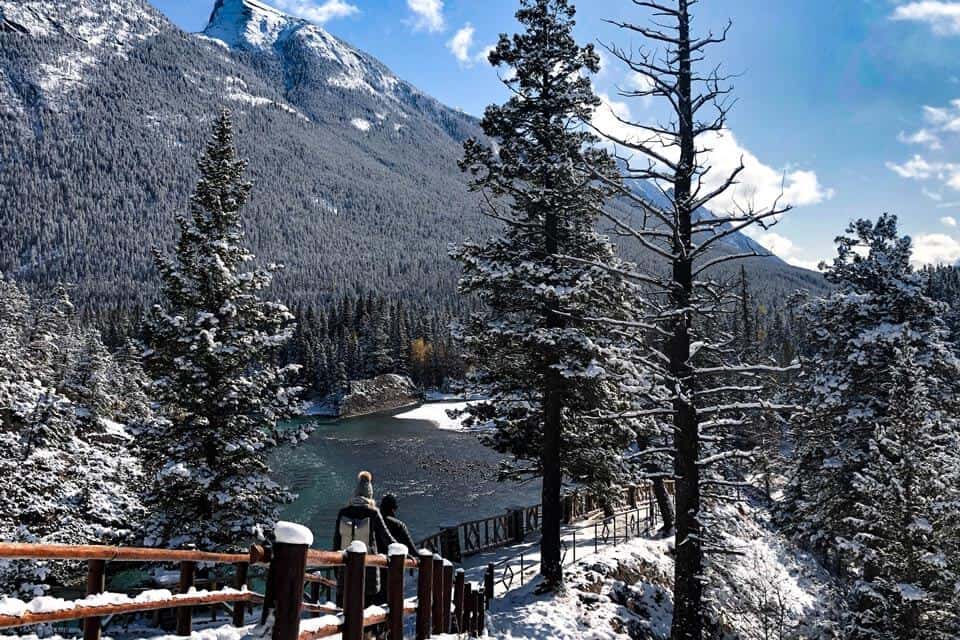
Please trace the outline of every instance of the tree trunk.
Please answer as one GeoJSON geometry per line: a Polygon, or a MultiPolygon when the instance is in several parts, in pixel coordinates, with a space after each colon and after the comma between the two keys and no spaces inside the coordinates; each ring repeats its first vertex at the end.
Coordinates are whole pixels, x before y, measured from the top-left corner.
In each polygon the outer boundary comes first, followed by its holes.
{"type": "Polygon", "coordinates": [[[562,585],[561,541],[562,499],[561,495],[562,481],[562,473],[560,465],[560,451],[562,434],[561,415],[562,404],[560,389],[555,378],[560,376],[555,371],[549,375],[551,389],[548,391],[544,405],[544,427],[542,457],[543,476],[541,501],[542,505],[541,570],[545,583],[544,587],[550,591],[562,585]]]}
{"type": "Polygon", "coordinates": [[[665,535],[670,533],[674,530],[675,520],[672,500],[666,489],[663,478],[657,477],[652,480],[652,488],[657,503],[661,518],[661,532],[665,535]]]}
{"type": "MultiPolygon", "coordinates": [[[[541,539],[541,574],[544,579],[544,588],[551,591],[562,586],[561,524],[562,518],[562,478],[561,459],[563,391],[564,379],[555,366],[560,360],[559,354],[552,354],[547,360],[544,375],[545,385],[543,403],[543,441],[541,460],[543,473],[541,502],[542,506],[541,539]]],[[[545,253],[548,258],[558,253],[558,217],[555,211],[548,209],[544,217],[545,253]]],[[[546,315],[546,325],[552,329],[562,328],[564,322],[554,305],[549,305],[546,315]]],[[[544,180],[545,191],[549,191],[549,178],[544,180]]]]}
{"type": "Polygon", "coordinates": [[[699,419],[690,399],[694,397],[694,373],[690,365],[690,327],[691,315],[688,311],[693,292],[693,268],[689,257],[692,245],[691,186],[696,159],[692,96],[690,34],[688,0],[678,0],[678,114],[680,158],[674,184],[674,193],[677,216],[677,233],[673,240],[673,288],[671,298],[673,308],[684,312],[675,314],[668,349],[671,371],[675,378],[677,387],[673,404],[676,488],[676,553],[673,619],[671,633],[672,640],[702,640],[703,553],[701,543],[700,511],[701,503],[698,460],[700,454],[699,419]]]}

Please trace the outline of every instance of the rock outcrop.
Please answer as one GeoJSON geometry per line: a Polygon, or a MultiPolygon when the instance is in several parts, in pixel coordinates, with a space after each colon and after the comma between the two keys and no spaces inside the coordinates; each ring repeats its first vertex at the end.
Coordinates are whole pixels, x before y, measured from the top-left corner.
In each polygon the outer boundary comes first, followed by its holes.
{"type": "Polygon", "coordinates": [[[384,374],[371,379],[350,382],[350,390],[341,400],[339,404],[339,417],[343,418],[393,410],[419,403],[422,399],[421,395],[409,377],[395,374],[384,374]]]}

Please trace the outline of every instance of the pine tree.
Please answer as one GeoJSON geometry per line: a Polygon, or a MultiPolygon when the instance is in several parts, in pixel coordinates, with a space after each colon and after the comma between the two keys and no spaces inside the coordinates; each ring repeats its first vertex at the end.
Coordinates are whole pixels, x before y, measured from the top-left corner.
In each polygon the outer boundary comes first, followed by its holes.
{"type": "MultiPolygon", "coordinates": [[[[72,303],[61,286],[47,300],[32,300],[15,284],[0,278],[0,445],[5,453],[0,459],[0,538],[9,541],[84,544],[129,542],[143,514],[139,498],[142,474],[139,462],[131,453],[133,434],[151,415],[145,395],[126,379],[135,376],[135,365],[121,364],[106,351],[95,331],[81,330],[72,321],[72,303]]],[[[0,567],[0,590],[32,596],[42,595],[50,585],[76,581],[78,566],[68,563],[5,562],[0,567]]]]}
{"type": "Polygon", "coordinates": [[[861,219],[848,226],[847,235],[837,238],[838,254],[824,275],[837,289],[826,297],[810,300],[801,308],[807,327],[803,340],[811,353],[803,375],[798,379],[797,404],[805,408],[794,419],[797,448],[792,480],[787,487],[786,512],[796,534],[814,549],[824,554],[847,550],[858,531],[847,518],[857,504],[863,502],[854,479],[862,471],[877,422],[888,419],[892,410],[887,374],[901,344],[902,329],[909,323],[910,347],[916,350],[917,367],[938,380],[934,408],[949,413],[956,410],[960,366],[947,343],[948,332],[942,320],[945,306],[926,297],[924,280],[910,266],[911,240],[898,235],[896,216],[882,215],[876,223],[861,219]]]}
{"type": "Polygon", "coordinates": [[[848,545],[862,569],[855,586],[851,638],[862,640],[946,640],[960,635],[960,620],[953,604],[960,579],[956,557],[951,557],[957,548],[956,510],[960,503],[960,441],[956,416],[944,414],[931,399],[931,390],[940,387],[940,380],[920,366],[909,320],[903,326],[899,347],[895,347],[894,360],[886,372],[890,414],[878,420],[866,444],[864,467],[854,475],[853,484],[859,499],[846,522],[856,531],[848,545]]]}
{"type": "MultiPolygon", "coordinates": [[[[573,39],[574,9],[566,0],[523,0],[515,17],[526,30],[511,37],[502,34],[489,59],[493,66],[506,65],[512,72],[504,81],[514,96],[504,104],[488,106],[481,125],[496,147],[474,139],[467,141],[461,167],[472,175],[472,188],[487,194],[487,214],[501,223],[501,234],[483,244],[465,243],[453,253],[463,268],[460,292],[477,296],[484,306],[466,322],[462,338],[477,367],[475,381],[484,386],[492,399],[469,408],[472,421],[494,427],[486,443],[522,462],[504,468],[504,477],[542,476],[542,573],[546,589],[561,586],[560,502],[563,477],[607,489],[624,471],[623,453],[633,434],[621,424],[604,424],[593,420],[604,406],[612,405],[616,387],[610,376],[608,357],[596,324],[584,319],[592,315],[620,313],[628,296],[616,277],[583,261],[616,264],[610,243],[593,230],[607,193],[591,179],[591,167],[613,175],[613,167],[607,155],[590,147],[596,139],[582,127],[598,102],[585,73],[598,71],[599,59],[591,44],[580,48],[573,39]]],[[[441,341],[433,341],[433,355],[442,359],[441,341]]]]}
{"type": "Polygon", "coordinates": [[[281,440],[277,422],[291,414],[297,390],[287,382],[298,366],[274,367],[274,356],[293,335],[292,314],[282,304],[261,299],[278,267],[273,265],[244,272],[243,268],[254,258],[243,245],[241,210],[252,186],[242,178],[246,163],[236,158],[229,112],[223,110],[215,124],[212,137],[199,163],[200,177],[191,201],[190,216],[177,216],[180,235],[173,260],[155,251],[165,302],[155,306],[147,322],[146,364],[154,377],[153,390],[166,418],[146,439],[146,446],[154,451],[150,467],[152,490],[147,500],[151,511],[146,543],[177,546],[190,543],[208,549],[234,549],[244,547],[255,533],[274,524],[279,506],[293,499],[290,493],[270,479],[266,456],[281,440]]]}

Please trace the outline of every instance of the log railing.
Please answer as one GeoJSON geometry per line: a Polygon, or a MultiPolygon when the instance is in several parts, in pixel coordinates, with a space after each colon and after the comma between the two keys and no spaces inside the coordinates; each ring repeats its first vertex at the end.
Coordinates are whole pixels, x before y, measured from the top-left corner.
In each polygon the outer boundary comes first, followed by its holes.
{"type": "MultiPolygon", "coordinates": [[[[464,558],[493,549],[512,545],[523,541],[527,535],[541,530],[541,505],[537,505],[509,508],[506,513],[444,527],[437,533],[422,540],[419,544],[456,562],[460,562],[464,558]]],[[[619,495],[605,501],[585,490],[572,490],[563,496],[563,522],[568,525],[597,515],[607,505],[631,508],[654,500],[650,483],[626,486],[619,495]]],[[[668,488],[672,491],[672,482],[667,481],[668,488]]]]}
{"type": "Polygon", "coordinates": [[[364,545],[356,543],[343,553],[310,549],[305,539],[279,540],[271,547],[255,545],[246,554],[224,554],[199,551],[86,545],[0,543],[0,560],[84,560],[88,561],[87,598],[71,601],[40,597],[11,610],[11,599],[0,617],[0,629],[83,619],[84,640],[100,640],[101,617],[172,609],[177,611],[177,636],[191,635],[193,607],[233,605],[233,625],[245,626],[245,611],[254,605],[262,605],[260,625],[269,625],[272,640],[311,640],[339,635],[345,640],[360,640],[371,626],[385,625],[390,638],[403,639],[405,616],[416,615],[416,640],[451,632],[477,635],[482,630],[486,595],[484,588],[465,583],[463,570],[454,571],[453,564],[426,548],[410,559],[405,548],[396,544],[389,555],[367,554],[364,545]],[[179,594],[162,589],[147,591],[134,597],[105,591],[106,562],[180,562],[179,594]],[[197,564],[235,566],[234,586],[210,591],[196,591],[193,586],[197,564]],[[387,570],[386,604],[368,607],[365,592],[366,569],[372,567],[387,570]],[[268,566],[264,595],[247,590],[248,569],[255,564],[268,566]],[[404,599],[406,570],[417,572],[417,599],[404,599]],[[341,589],[343,607],[320,601],[320,591],[335,588],[341,589]],[[340,582],[315,573],[315,569],[338,569],[342,575],[340,582]],[[310,590],[313,602],[304,602],[304,586],[310,590]]]}

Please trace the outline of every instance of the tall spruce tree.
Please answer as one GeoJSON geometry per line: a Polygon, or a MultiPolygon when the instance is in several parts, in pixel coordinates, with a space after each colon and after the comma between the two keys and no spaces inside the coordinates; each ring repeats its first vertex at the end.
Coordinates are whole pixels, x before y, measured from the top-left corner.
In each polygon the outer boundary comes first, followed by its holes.
{"type": "Polygon", "coordinates": [[[790,528],[806,543],[824,555],[833,556],[836,569],[856,578],[854,638],[943,637],[935,635],[888,635],[925,619],[925,625],[944,629],[943,620],[922,614],[926,598],[943,603],[941,562],[952,562],[943,541],[958,538],[945,519],[956,505],[958,463],[955,451],[960,365],[948,341],[949,331],[943,319],[947,307],[927,297],[925,279],[911,268],[911,239],[898,235],[896,216],[884,215],[877,221],[859,220],[850,225],[846,235],[837,239],[839,253],[825,275],[837,288],[828,296],[806,302],[802,312],[808,325],[804,341],[812,354],[799,381],[797,401],[805,409],[795,417],[796,455],[784,506],[790,528]],[[925,593],[919,602],[910,599],[925,593]]]}
{"type": "Polygon", "coordinates": [[[491,400],[470,407],[470,420],[494,427],[485,442],[521,462],[504,468],[504,477],[542,476],[542,573],[547,590],[561,586],[561,491],[564,478],[606,489],[625,471],[624,452],[633,435],[623,423],[605,424],[594,420],[604,408],[614,406],[616,389],[603,337],[587,316],[622,313],[630,298],[616,277],[587,263],[617,264],[610,243],[595,232],[596,214],[608,195],[591,176],[590,167],[601,168],[611,179],[614,172],[608,155],[590,147],[596,139],[582,126],[598,103],[586,73],[598,71],[599,57],[591,45],[579,47],[573,37],[575,9],[565,0],[523,0],[515,17],[526,31],[510,37],[503,33],[489,59],[494,66],[508,66],[504,81],[513,95],[505,104],[488,106],[481,125],[494,144],[469,139],[461,166],[472,175],[472,188],[486,194],[486,213],[501,223],[501,234],[482,244],[465,243],[453,253],[464,269],[459,289],[484,303],[465,323],[463,338],[477,368],[474,380],[487,387],[491,400]]]}
{"type": "Polygon", "coordinates": [[[199,163],[200,177],[191,200],[190,214],[177,216],[180,235],[173,260],[154,250],[166,301],[155,306],[147,321],[145,361],[154,378],[152,388],[166,419],[145,436],[145,445],[156,454],[148,457],[153,487],[147,501],[151,511],[146,538],[150,544],[181,545],[191,543],[203,548],[222,549],[242,547],[257,532],[274,524],[279,506],[293,497],[268,476],[267,453],[281,441],[277,422],[290,414],[298,389],[287,385],[297,366],[278,367],[273,364],[275,355],[294,334],[293,317],[284,305],[261,299],[278,266],[243,270],[254,258],[243,245],[241,211],[252,186],[242,178],[247,163],[236,156],[229,112],[224,110],[216,121],[211,139],[199,163]]]}

